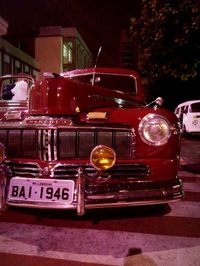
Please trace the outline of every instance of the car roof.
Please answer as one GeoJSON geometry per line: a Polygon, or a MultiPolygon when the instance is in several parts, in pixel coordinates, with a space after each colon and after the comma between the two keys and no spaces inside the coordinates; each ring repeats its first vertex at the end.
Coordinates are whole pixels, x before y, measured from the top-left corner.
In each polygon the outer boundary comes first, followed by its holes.
{"type": "Polygon", "coordinates": [[[189,100],[191,101],[187,101],[179,104],[176,108],[183,106],[188,105],[195,103],[200,102],[200,100],[189,100]]]}

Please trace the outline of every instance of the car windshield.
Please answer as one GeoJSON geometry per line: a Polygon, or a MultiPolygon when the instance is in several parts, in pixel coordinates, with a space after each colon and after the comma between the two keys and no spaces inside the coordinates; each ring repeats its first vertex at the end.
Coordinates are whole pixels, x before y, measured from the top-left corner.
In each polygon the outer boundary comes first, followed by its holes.
{"type": "Polygon", "coordinates": [[[70,77],[70,79],[77,80],[84,83],[97,85],[97,86],[113,90],[121,91],[122,92],[133,95],[136,95],[136,86],[134,77],[129,76],[125,75],[110,74],[104,73],[95,73],[88,73],[90,74],[75,75],[70,77]]]}
{"type": "Polygon", "coordinates": [[[195,103],[191,104],[191,112],[200,112],[200,102],[195,103]]]}

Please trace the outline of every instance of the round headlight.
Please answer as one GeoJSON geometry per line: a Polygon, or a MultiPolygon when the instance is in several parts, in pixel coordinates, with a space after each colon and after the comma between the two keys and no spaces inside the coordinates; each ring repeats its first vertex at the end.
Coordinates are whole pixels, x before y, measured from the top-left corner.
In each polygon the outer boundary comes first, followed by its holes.
{"type": "Polygon", "coordinates": [[[116,155],[113,149],[109,147],[102,145],[97,145],[92,151],[90,156],[90,160],[92,164],[96,169],[102,171],[100,170],[105,170],[111,168],[115,163],[116,159],[116,155]]]}
{"type": "Polygon", "coordinates": [[[3,162],[6,156],[5,153],[5,149],[4,145],[0,143],[0,164],[3,162]]]}
{"type": "Polygon", "coordinates": [[[144,142],[149,144],[152,145],[161,145],[165,144],[168,140],[171,134],[170,124],[168,121],[168,120],[161,116],[152,114],[149,114],[142,119],[139,125],[139,132],[140,136],[144,142]]]}

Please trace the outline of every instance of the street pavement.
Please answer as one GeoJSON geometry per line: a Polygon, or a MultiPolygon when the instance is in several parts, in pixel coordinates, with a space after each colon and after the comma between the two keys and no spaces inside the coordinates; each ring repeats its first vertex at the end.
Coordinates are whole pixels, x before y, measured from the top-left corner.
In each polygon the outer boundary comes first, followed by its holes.
{"type": "Polygon", "coordinates": [[[89,210],[84,217],[77,217],[74,212],[58,211],[55,212],[38,210],[26,211],[23,209],[18,209],[12,208],[0,215],[0,266],[31,266],[35,265],[40,266],[62,265],[77,266],[81,265],[88,266],[97,266],[110,265],[129,266],[133,265],[152,266],[156,265],[163,266],[196,266],[200,266],[200,174],[194,174],[181,170],[178,174],[182,177],[184,184],[185,196],[183,200],[172,203],[162,208],[153,206],[151,207],[136,207],[107,210],[89,210]]]}
{"type": "Polygon", "coordinates": [[[197,137],[184,138],[182,139],[181,154],[181,168],[188,172],[193,173],[199,174],[200,172],[200,136],[195,136],[197,137]]]}

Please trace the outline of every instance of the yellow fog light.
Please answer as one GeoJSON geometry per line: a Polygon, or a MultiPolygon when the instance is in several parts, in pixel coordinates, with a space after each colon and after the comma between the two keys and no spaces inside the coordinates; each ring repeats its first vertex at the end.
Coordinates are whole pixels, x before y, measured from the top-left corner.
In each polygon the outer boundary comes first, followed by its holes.
{"type": "Polygon", "coordinates": [[[96,146],[92,151],[90,156],[90,160],[93,166],[98,170],[105,170],[111,168],[115,163],[116,159],[116,155],[113,149],[109,147],[102,145],[98,145],[100,146],[96,146]]]}
{"type": "Polygon", "coordinates": [[[4,161],[5,157],[5,149],[4,145],[0,143],[0,163],[2,163],[4,161]]]}

